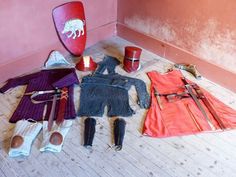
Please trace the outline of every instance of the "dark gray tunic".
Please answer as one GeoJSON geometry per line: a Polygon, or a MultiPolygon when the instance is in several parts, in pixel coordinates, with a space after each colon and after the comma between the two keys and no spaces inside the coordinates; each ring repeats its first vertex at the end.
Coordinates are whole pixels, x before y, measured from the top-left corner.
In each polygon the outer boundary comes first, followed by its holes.
{"type": "Polygon", "coordinates": [[[149,104],[150,98],[147,92],[145,83],[141,80],[120,75],[117,73],[115,73],[115,68],[120,62],[115,58],[110,56],[106,56],[103,61],[99,63],[99,66],[95,73],[91,75],[83,77],[81,84],[80,105],[78,113],[78,116],[99,116],[101,117],[104,113],[104,107],[107,106],[108,110],[107,116],[111,117],[114,116],[121,116],[125,117],[130,116],[134,113],[129,104],[129,100],[128,91],[133,84],[136,89],[138,97],[138,103],[141,108],[148,108],[149,104]],[[102,74],[107,68],[108,74],[102,74]]]}

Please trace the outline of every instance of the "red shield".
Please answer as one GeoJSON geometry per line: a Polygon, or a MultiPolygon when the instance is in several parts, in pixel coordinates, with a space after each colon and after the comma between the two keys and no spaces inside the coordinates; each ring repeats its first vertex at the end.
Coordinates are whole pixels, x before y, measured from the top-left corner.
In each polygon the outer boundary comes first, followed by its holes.
{"type": "Polygon", "coordinates": [[[72,2],[63,4],[53,9],[53,18],[56,30],[59,37],[62,42],[67,50],[72,54],[76,56],[80,56],[83,52],[85,47],[86,41],[86,27],[84,10],[82,2],[72,2]]]}

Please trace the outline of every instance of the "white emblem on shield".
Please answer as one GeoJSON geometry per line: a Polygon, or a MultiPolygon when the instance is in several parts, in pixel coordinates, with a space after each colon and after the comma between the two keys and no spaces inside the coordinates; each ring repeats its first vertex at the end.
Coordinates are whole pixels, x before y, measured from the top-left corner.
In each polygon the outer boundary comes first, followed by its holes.
{"type": "Polygon", "coordinates": [[[63,31],[60,33],[64,34],[70,32],[71,32],[68,36],[67,34],[67,38],[71,38],[72,37],[74,39],[76,39],[76,37],[81,37],[79,36],[84,35],[84,29],[85,21],[83,21],[79,19],[71,19],[67,21],[65,22],[67,23],[65,23],[63,31]],[[78,31],[78,36],[77,34],[78,31]]]}

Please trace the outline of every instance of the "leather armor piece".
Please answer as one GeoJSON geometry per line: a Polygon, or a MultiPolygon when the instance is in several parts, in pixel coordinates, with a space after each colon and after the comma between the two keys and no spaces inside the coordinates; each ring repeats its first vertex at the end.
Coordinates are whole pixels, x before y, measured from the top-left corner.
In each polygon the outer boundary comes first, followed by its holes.
{"type": "Polygon", "coordinates": [[[12,138],[10,147],[13,148],[18,148],[22,145],[24,141],[23,137],[19,135],[16,135],[12,138]]]}
{"type": "Polygon", "coordinates": [[[92,146],[93,141],[95,132],[96,120],[93,118],[88,117],[88,118],[85,119],[84,126],[85,126],[84,129],[84,146],[87,147],[92,146]]]}
{"type": "Polygon", "coordinates": [[[54,145],[61,145],[63,141],[63,135],[59,132],[55,131],[57,132],[53,132],[50,137],[49,142],[54,145]]]}
{"type": "Polygon", "coordinates": [[[119,118],[115,120],[113,124],[114,126],[114,134],[115,150],[117,150],[118,151],[122,149],[123,141],[125,133],[125,129],[126,123],[124,119],[120,118],[119,118]]]}

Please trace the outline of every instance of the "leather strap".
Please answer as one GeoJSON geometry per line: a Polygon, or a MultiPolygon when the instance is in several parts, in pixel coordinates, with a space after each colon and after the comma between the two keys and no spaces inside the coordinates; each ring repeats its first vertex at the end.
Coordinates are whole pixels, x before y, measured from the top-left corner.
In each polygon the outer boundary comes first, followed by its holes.
{"type": "Polygon", "coordinates": [[[193,121],[195,125],[199,131],[203,131],[199,124],[198,123],[195,116],[194,115],[189,106],[189,104],[185,104],[185,106],[190,116],[190,117],[193,121]]]}
{"type": "Polygon", "coordinates": [[[58,94],[62,91],[59,89],[55,89],[57,90],[52,90],[40,91],[36,91],[25,93],[25,95],[29,95],[31,99],[32,103],[37,104],[43,103],[45,102],[52,101],[52,99],[43,100],[37,101],[39,100],[35,100],[37,96],[45,94],[51,94],[49,93],[58,94]]]}
{"type": "Polygon", "coordinates": [[[61,90],[61,94],[59,104],[59,110],[57,115],[56,124],[59,126],[62,122],[63,124],[64,119],[66,106],[68,97],[68,89],[69,88],[65,87],[61,90]]]}
{"type": "Polygon", "coordinates": [[[155,86],[154,89],[154,94],[157,100],[157,102],[159,106],[160,110],[164,109],[163,108],[163,107],[159,93],[157,89],[156,88],[155,86]]]}

